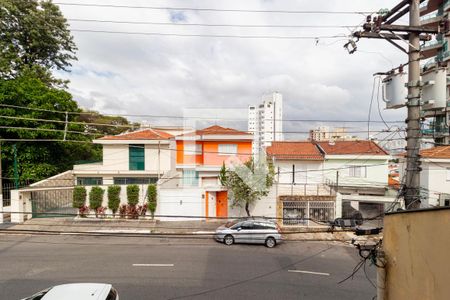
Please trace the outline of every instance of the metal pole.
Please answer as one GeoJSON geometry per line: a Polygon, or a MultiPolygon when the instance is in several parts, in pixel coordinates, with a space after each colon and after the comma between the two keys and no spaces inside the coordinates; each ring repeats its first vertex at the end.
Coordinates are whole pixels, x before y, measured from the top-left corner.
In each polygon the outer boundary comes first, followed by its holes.
{"type": "MultiPolygon", "coordinates": [[[[407,209],[416,208],[420,206],[420,197],[419,193],[420,183],[420,158],[419,154],[420,146],[420,56],[419,33],[413,32],[409,32],[409,50],[408,99],[407,103],[408,115],[406,120],[407,128],[407,152],[406,163],[407,167],[406,172],[405,193],[404,200],[407,209]]],[[[410,6],[410,26],[420,26],[420,19],[419,0],[412,0],[410,6]]]]}
{"type": "Polygon", "coordinates": [[[19,187],[19,180],[18,171],[17,154],[17,149],[16,144],[13,145],[14,159],[14,183],[15,189],[18,189],[19,187]]]}

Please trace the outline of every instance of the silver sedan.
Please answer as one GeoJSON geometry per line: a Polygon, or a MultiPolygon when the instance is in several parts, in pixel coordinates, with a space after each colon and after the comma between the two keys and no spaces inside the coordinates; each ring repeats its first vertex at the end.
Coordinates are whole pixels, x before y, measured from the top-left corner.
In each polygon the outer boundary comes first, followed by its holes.
{"type": "Polygon", "coordinates": [[[217,228],[214,237],[216,241],[222,242],[227,245],[231,245],[234,243],[245,243],[264,244],[267,248],[272,248],[282,241],[282,239],[279,228],[276,223],[266,220],[250,220],[240,221],[230,222],[217,228]]]}

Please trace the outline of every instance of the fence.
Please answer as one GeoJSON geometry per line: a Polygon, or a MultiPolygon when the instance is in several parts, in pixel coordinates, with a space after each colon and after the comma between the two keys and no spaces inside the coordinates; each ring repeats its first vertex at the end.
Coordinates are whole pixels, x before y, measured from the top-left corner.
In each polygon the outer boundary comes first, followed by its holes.
{"type": "MultiPolygon", "coordinates": [[[[3,207],[7,207],[11,205],[11,190],[17,189],[15,183],[11,182],[7,182],[9,183],[3,183],[2,186],[3,203],[3,207]]],[[[23,187],[27,186],[32,182],[27,180],[26,181],[20,182],[18,187],[20,188],[23,187]]]]}
{"type": "Polygon", "coordinates": [[[319,225],[320,222],[324,222],[331,221],[335,219],[335,201],[310,201],[306,200],[300,201],[288,201],[281,201],[282,209],[283,226],[302,226],[319,225]]]}

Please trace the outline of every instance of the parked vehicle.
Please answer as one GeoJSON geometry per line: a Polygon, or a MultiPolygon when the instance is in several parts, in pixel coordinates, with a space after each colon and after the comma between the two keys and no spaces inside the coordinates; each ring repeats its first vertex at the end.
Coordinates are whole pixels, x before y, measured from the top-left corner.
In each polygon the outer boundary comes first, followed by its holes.
{"type": "Polygon", "coordinates": [[[237,221],[230,222],[217,228],[214,237],[216,241],[222,242],[227,245],[231,245],[235,243],[246,243],[263,244],[269,248],[273,248],[282,241],[280,230],[277,224],[268,220],[235,220],[237,221]]]}
{"type": "Polygon", "coordinates": [[[111,284],[95,283],[75,283],[69,284],[60,285],[48,288],[22,300],[119,300],[119,296],[115,288],[111,284]]]}

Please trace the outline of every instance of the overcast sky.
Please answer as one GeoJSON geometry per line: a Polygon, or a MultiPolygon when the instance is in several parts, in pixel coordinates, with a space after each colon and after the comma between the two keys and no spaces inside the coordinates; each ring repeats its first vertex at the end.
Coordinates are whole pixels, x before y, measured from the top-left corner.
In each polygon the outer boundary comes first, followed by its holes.
{"type": "MultiPolygon", "coordinates": [[[[227,122],[220,120],[222,109],[243,109],[244,114],[248,105],[259,103],[264,93],[278,91],[284,95],[284,119],[367,120],[373,81],[372,73],[389,70],[407,61],[407,56],[386,42],[379,40],[360,40],[357,53],[349,55],[343,47],[348,38],[311,40],[293,39],[257,39],[134,35],[80,32],[72,31],[79,49],[70,74],[57,74],[70,80],[69,90],[81,106],[104,113],[183,116],[183,108],[211,108],[218,109],[214,123],[246,129],[246,120],[227,122]]],[[[170,25],[140,25],[82,22],[72,19],[89,19],[142,22],[268,25],[342,25],[357,26],[365,19],[364,15],[256,13],[137,9],[133,8],[80,7],[60,5],[61,9],[73,29],[113,31],[219,35],[310,36],[348,35],[352,28],[255,28],[206,27],[170,25]]],[[[94,3],[122,5],[260,10],[286,10],[377,11],[382,8],[392,8],[399,1],[335,0],[314,0],[284,1],[280,0],[174,1],[122,0],[54,0],[58,3],[94,3]]],[[[315,122],[285,122],[285,131],[302,131],[322,124],[315,122]]],[[[387,120],[405,120],[405,108],[397,110],[381,110],[387,120]]],[[[177,119],[141,118],[154,125],[172,125],[177,119]]],[[[339,122],[331,125],[352,127],[348,131],[365,129],[368,125],[339,122]]],[[[372,111],[372,119],[379,120],[376,99],[372,111]]],[[[239,118],[247,117],[241,114],[239,118]]]]}

